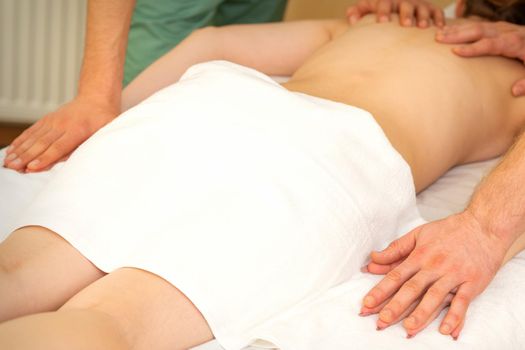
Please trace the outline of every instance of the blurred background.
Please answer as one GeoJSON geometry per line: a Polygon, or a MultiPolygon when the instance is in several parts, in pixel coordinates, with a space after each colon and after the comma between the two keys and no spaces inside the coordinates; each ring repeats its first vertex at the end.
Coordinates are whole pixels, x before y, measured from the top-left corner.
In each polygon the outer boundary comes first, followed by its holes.
{"type": "MultiPolygon", "coordinates": [[[[75,95],[82,54],[86,9],[86,0],[0,0],[0,147],[5,146],[24,129],[43,115],[55,109],[75,95]]],[[[289,0],[284,20],[293,20],[309,18],[343,18],[347,7],[356,0],[289,0]]],[[[451,2],[447,0],[432,0],[443,8],[451,2]]]]}

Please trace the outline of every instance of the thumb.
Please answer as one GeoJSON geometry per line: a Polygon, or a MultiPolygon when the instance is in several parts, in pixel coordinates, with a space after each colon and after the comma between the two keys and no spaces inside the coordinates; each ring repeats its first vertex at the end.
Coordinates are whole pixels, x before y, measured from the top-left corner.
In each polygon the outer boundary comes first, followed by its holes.
{"type": "Polygon", "coordinates": [[[518,81],[513,85],[512,89],[512,93],[515,97],[524,96],[525,94],[525,78],[518,81]]]}
{"type": "Polygon", "coordinates": [[[401,237],[401,238],[395,240],[390,243],[387,248],[379,252],[372,252],[371,256],[372,262],[383,265],[390,264],[403,259],[411,253],[414,248],[416,244],[416,237],[422,226],[419,226],[401,237]]]}

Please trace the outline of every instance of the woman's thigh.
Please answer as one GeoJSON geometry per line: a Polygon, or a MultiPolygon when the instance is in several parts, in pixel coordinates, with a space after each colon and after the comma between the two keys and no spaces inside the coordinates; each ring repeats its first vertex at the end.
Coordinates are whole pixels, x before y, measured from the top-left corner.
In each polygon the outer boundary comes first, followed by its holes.
{"type": "Polygon", "coordinates": [[[85,258],[71,245],[55,233],[45,228],[37,226],[28,226],[15,231],[4,241],[0,245],[0,300],[0,322],[17,317],[34,313],[57,310],[61,306],[70,298],[91,283],[105,275],[85,258]]]}
{"type": "Polygon", "coordinates": [[[90,285],[73,297],[59,310],[78,309],[93,309],[109,315],[116,321],[129,344],[133,344],[133,349],[187,349],[214,339],[213,335],[206,321],[200,312],[186,296],[170,283],[158,276],[149,272],[134,268],[121,268],[109,274],[90,285]]]}

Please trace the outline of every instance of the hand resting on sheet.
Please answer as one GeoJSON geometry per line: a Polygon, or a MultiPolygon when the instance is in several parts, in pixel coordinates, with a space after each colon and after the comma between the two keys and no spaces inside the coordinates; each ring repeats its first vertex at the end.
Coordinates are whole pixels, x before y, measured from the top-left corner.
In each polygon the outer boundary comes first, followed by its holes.
{"type": "Polygon", "coordinates": [[[376,312],[378,303],[384,305],[379,312],[378,327],[384,328],[400,319],[400,315],[411,315],[403,321],[408,336],[415,335],[436,317],[435,313],[443,310],[443,301],[451,302],[450,308],[440,327],[440,333],[449,334],[456,340],[463,327],[468,304],[487,287],[503,263],[507,248],[501,237],[490,234],[468,210],[441,220],[428,223],[418,227],[393,242],[381,252],[373,252],[366,270],[376,274],[386,274],[385,278],[370,291],[364,299],[363,313],[368,313],[372,307],[376,312]],[[451,299],[449,292],[456,294],[451,299]]]}
{"type": "Polygon", "coordinates": [[[90,98],[78,97],[57,110],[46,115],[26,130],[12,142],[11,146],[7,150],[7,156],[4,161],[4,166],[17,171],[33,172],[46,170],[57,162],[67,157],[82,143],[103,126],[115,118],[120,112],[117,105],[100,103],[90,98]]]}

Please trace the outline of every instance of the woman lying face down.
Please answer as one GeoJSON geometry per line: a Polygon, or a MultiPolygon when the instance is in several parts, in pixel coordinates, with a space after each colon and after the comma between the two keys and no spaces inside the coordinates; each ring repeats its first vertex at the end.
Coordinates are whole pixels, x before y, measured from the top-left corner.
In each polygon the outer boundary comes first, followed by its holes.
{"type": "Polygon", "coordinates": [[[365,257],[362,251],[348,249],[347,243],[366,235],[366,250],[385,243],[414,222],[414,193],[423,189],[455,165],[497,156],[507,149],[523,124],[524,102],[511,96],[507,88],[525,69],[517,62],[497,57],[463,60],[450,53],[450,47],[434,43],[434,28],[422,30],[375,23],[366,18],[354,27],[340,21],[311,21],[209,28],[198,31],[140,75],[124,92],[124,114],[95,135],[76,152],[20,219],[19,226],[0,246],[1,279],[0,302],[0,346],[12,349],[72,347],[77,348],[185,349],[216,337],[226,349],[240,349],[256,337],[274,333],[270,321],[305,300],[313,299],[357,272],[365,257]],[[212,63],[191,68],[178,84],[173,85],[190,65],[215,59],[232,61],[270,75],[290,75],[291,79],[280,86],[258,72],[235,65],[212,63]],[[167,85],[171,86],[139,105],[144,98],[167,85]],[[252,286],[272,286],[262,291],[252,286]]]}

